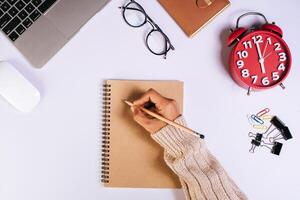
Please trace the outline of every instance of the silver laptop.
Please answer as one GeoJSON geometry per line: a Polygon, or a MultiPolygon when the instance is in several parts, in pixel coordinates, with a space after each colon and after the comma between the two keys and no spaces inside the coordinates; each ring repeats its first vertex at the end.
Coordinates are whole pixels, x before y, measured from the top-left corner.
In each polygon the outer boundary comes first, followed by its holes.
{"type": "Polygon", "coordinates": [[[13,43],[29,61],[34,67],[40,68],[46,64],[74,35],[86,22],[106,5],[111,0],[0,0],[0,27],[2,31],[13,43]]]}

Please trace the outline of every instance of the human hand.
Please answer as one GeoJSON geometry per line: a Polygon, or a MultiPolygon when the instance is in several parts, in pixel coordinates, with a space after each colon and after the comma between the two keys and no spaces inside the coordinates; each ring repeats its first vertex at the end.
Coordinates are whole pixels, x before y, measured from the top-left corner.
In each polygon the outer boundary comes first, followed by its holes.
{"type": "Polygon", "coordinates": [[[148,107],[146,106],[150,104],[148,103],[155,105],[150,108],[146,108],[154,112],[155,112],[168,119],[173,121],[174,120],[180,115],[179,109],[176,101],[162,96],[156,91],[154,89],[150,89],[140,98],[133,102],[134,107],[133,105],[131,108],[133,115],[134,120],[152,134],[158,131],[163,128],[166,124],[166,123],[159,120],[148,115],[141,110],[140,107],[148,107]]]}

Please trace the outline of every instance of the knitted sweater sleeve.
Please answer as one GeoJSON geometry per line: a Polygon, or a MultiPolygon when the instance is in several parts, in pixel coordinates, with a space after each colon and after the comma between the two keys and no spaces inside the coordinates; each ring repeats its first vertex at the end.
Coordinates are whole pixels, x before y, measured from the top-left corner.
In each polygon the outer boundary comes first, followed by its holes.
{"type": "MultiPolygon", "coordinates": [[[[168,125],[156,133],[152,134],[152,138],[164,148],[164,155],[165,161],[175,174],[177,174],[180,180],[185,196],[187,200],[246,200],[247,198],[231,179],[213,155],[208,150],[203,140],[199,138],[168,125]]],[[[186,124],[182,116],[174,121],[180,124],[186,126],[186,124]]]]}

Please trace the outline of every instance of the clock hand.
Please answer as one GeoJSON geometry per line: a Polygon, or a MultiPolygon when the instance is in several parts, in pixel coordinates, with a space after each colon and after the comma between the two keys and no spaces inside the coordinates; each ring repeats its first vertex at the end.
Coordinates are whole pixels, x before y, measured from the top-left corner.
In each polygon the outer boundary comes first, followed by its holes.
{"type": "Polygon", "coordinates": [[[265,59],[270,56],[273,52],[273,51],[269,52],[264,58],[265,59]]]}
{"type": "Polygon", "coordinates": [[[265,74],[266,72],[264,64],[264,58],[262,56],[261,50],[258,42],[255,43],[259,58],[259,62],[261,67],[262,73],[265,74]]]}
{"type": "Polygon", "coordinates": [[[263,57],[265,57],[264,54],[265,55],[268,44],[268,42],[267,40],[264,48],[263,55],[263,57]]]}

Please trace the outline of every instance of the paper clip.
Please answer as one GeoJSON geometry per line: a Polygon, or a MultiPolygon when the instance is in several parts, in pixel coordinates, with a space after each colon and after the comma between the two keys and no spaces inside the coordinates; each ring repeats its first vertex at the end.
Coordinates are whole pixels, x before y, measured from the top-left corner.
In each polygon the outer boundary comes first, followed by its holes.
{"type": "Polygon", "coordinates": [[[251,126],[258,124],[258,123],[251,118],[251,115],[247,115],[247,117],[248,121],[251,126]]]}
{"type": "Polygon", "coordinates": [[[260,117],[260,118],[265,121],[269,121],[275,116],[271,115],[264,115],[260,117]]]}
{"type": "Polygon", "coordinates": [[[262,110],[256,114],[256,116],[261,117],[266,114],[270,112],[270,109],[268,108],[266,108],[262,110]]]}
{"type": "Polygon", "coordinates": [[[250,115],[247,115],[247,118],[250,125],[252,125],[252,121],[250,115]]]}
{"type": "Polygon", "coordinates": [[[255,129],[262,130],[267,130],[268,128],[268,126],[264,125],[253,125],[254,130],[255,129]]]}
{"type": "Polygon", "coordinates": [[[264,125],[264,121],[257,116],[255,115],[251,115],[251,118],[257,122],[262,125],[263,123],[264,125]]]}

